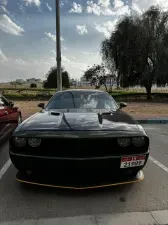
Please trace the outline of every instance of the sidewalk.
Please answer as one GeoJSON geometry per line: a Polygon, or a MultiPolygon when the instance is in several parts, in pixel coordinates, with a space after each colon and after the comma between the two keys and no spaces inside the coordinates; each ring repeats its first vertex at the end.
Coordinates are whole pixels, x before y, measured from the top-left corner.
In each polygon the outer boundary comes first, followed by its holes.
{"type": "Polygon", "coordinates": [[[161,115],[163,116],[155,115],[140,115],[142,116],[138,115],[130,115],[141,124],[168,124],[168,115],[161,115]]]}
{"type": "Polygon", "coordinates": [[[10,222],[6,222],[0,223],[0,225],[158,225],[156,224],[163,225],[167,225],[168,223],[168,210],[164,210],[162,211],[142,212],[135,212],[119,214],[106,214],[98,215],[84,216],[70,217],[56,218],[48,219],[28,220],[23,220],[10,222]]]}

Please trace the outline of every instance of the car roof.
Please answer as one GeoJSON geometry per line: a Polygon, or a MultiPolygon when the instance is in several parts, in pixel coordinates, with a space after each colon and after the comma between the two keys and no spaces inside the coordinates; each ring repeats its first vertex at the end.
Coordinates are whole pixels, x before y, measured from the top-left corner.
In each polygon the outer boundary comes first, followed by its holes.
{"type": "Polygon", "coordinates": [[[94,92],[101,93],[105,93],[105,92],[100,90],[94,89],[66,89],[68,90],[59,91],[56,93],[61,92],[63,93],[64,92],[94,92]]]}

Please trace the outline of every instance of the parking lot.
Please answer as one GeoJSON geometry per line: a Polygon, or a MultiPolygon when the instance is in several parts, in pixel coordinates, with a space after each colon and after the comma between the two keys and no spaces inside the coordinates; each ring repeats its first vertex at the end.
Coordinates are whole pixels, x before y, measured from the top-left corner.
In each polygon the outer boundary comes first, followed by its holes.
{"type": "MultiPolygon", "coordinates": [[[[66,217],[97,214],[104,213],[142,212],[147,211],[168,209],[168,125],[144,125],[144,127],[151,140],[151,156],[144,170],[145,179],[139,183],[94,190],[81,191],[61,190],[49,188],[25,185],[18,184],[15,179],[16,171],[10,163],[8,153],[8,144],[7,140],[0,148],[0,222],[23,219],[53,218],[51,217],[66,217]]],[[[53,176],[57,176],[58,171],[57,170],[53,176]]]]}

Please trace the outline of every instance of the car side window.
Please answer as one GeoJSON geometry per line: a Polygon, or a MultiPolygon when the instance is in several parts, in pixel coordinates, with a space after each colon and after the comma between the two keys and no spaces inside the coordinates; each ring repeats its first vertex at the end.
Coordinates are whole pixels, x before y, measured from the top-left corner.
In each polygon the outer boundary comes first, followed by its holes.
{"type": "Polygon", "coordinates": [[[0,96],[0,106],[8,106],[8,103],[6,99],[2,96],[0,96]]]}
{"type": "Polygon", "coordinates": [[[48,109],[69,109],[74,108],[74,104],[72,95],[68,92],[64,92],[66,93],[59,93],[54,96],[51,100],[47,106],[48,109]]]}

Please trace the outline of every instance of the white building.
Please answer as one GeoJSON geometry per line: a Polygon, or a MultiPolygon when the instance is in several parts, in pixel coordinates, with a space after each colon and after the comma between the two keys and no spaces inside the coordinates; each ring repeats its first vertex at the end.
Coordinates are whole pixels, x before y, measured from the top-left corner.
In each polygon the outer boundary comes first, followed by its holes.
{"type": "Polygon", "coordinates": [[[34,83],[35,84],[41,83],[43,81],[41,79],[31,78],[29,79],[27,79],[26,82],[30,84],[34,83]]]}
{"type": "Polygon", "coordinates": [[[80,80],[79,84],[80,82],[80,86],[90,86],[91,85],[91,81],[86,79],[83,75],[80,79],[80,80]]]}

